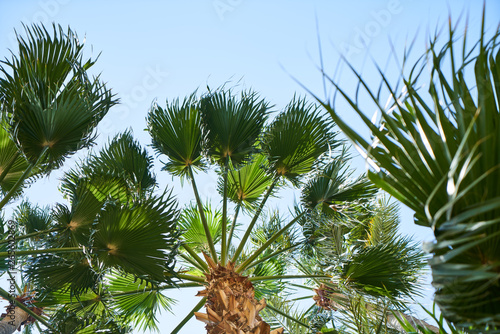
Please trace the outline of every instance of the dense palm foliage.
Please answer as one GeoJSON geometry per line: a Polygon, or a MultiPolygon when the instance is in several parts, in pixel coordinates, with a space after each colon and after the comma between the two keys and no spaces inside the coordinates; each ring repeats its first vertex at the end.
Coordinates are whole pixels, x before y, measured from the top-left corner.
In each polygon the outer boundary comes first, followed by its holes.
{"type": "MultiPolygon", "coordinates": [[[[172,332],[177,333],[193,316],[206,323],[207,333],[253,333],[346,332],[371,333],[382,328],[387,332],[394,329],[392,313],[407,318],[402,302],[418,292],[418,273],[422,266],[422,255],[413,243],[397,234],[398,220],[393,206],[377,199],[375,187],[364,177],[354,178],[347,168],[346,150],[333,131],[334,123],[315,105],[295,96],[271,121],[271,106],[254,92],[219,89],[167,103],[164,108],[154,104],[146,117],[153,148],[163,162],[163,170],[188,182],[192,187],[194,200],[181,209],[168,187],[160,188],[153,170],[154,158],[127,132],[117,135],[100,151],[91,153],[63,176],[60,189],[66,201],[42,208],[25,201],[15,211],[11,220],[19,227],[16,243],[18,264],[22,271],[22,286],[17,287],[20,297],[14,301],[20,320],[11,326],[2,320],[0,329],[12,333],[18,326],[33,323],[44,333],[130,333],[132,329],[157,330],[157,315],[160,310],[172,310],[173,300],[167,296],[167,290],[197,287],[200,300],[172,332]],[[317,291],[315,308],[308,318],[293,315],[283,298],[291,299],[294,287],[317,291]],[[214,172],[219,176],[218,187],[221,205],[201,198],[195,178],[196,172],[214,172]],[[284,190],[301,189],[301,201],[290,215],[270,208],[268,200],[283,194],[284,190]],[[278,323],[283,316],[294,325],[278,323]],[[296,279],[306,280],[304,284],[291,283],[296,279]],[[330,319],[335,327],[325,325],[330,319]]],[[[73,33],[54,26],[53,33],[35,26],[26,30],[27,40],[19,36],[19,55],[2,62],[0,85],[2,124],[0,136],[0,185],[4,194],[0,207],[21,194],[24,181],[49,173],[78,149],[92,145],[96,125],[116,101],[98,78],[90,79],[87,71],[94,61],[82,61],[82,47],[73,33]]],[[[0,241],[0,258],[7,258],[12,238],[5,231],[0,241]]],[[[0,289],[1,296],[12,300],[7,291],[0,289]]],[[[28,334],[33,326],[25,326],[28,334]]]]}
{"type": "Polygon", "coordinates": [[[499,202],[500,154],[498,149],[500,141],[500,70],[500,54],[498,46],[498,29],[489,40],[483,26],[477,42],[470,44],[468,32],[458,37],[458,31],[450,22],[448,38],[441,48],[437,36],[430,40],[428,50],[424,57],[408,70],[404,67],[399,87],[381,72],[382,83],[377,90],[371,90],[365,80],[353,70],[359,81],[358,94],[353,99],[335,81],[330,80],[340,94],[369,128],[373,137],[371,141],[366,140],[342,120],[334,102],[324,102],[324,106],[347,136],[366,153],[374,168],[368,176],[378,186],[388,192],[415,211],[415,223],[432,228],[436,240],[426,248],[433,256],[430,261],[436,293],[435,300],[446,318],[460,326],[491,329],[500,325],[500,292],[499,288],[500,244],[499,202]],[[380,124],[374,124],[364,113],[360,97],[363,90],[374,103],[381,115],[380,124]],[[393,99],[385,108],[384,91],[393,99]],[[421,86],[425,82],[428,88],[426,93],[421,86]],[[425,77],[426,69],[430,69],[430,77],[425,77]]]}

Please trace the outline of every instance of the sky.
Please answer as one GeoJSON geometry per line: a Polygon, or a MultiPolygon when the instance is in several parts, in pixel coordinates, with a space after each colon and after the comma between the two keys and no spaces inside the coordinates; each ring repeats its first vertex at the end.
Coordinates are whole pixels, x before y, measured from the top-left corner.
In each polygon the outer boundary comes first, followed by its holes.
{"type": "MultiPolygon", "coordinates": [[[[401,56],[405,47],[413,45],[411,56],[416,58],[424,52],[429,36],[446,25],[449,15],[454,22],[461,17],[462,24],[469,15],[469,34],[478,37],[483,2],[478,0],[371,0],[250,1],[246,0],[150,1],[44,0],[0,0],[0,59],[9,56],[9,49],[15,52],[16,47],[14,30],[23,33],[22,23],[29,25],[35,23],[69,25],[86,44],[85,55],[99,58],[92,72],[100,75],[120,100],[120,104],[112,108],[98,128],[97,149],[118,133],[130,129],[144,146],[150,143],[145,127],[145,116],[154,100],[161,106],[168,100],[189,95],[196,89],[200,92],[223,85],[255,90],[280,111],[296,94],[307,96],[305,88],[321,98],[332,95],[331,85],[324,86],[320,66],[329,76],[341,69],[339,83],[353,93],[355,82],[342,63],[342,55],[360,71],[369,82],[379,83],[371,62],[379,63],[389,76],[397,77],[397,63],[392,55],[401,56]]],[[[39,181],[25,191],[30,200],[41,205],[51,205],[62,200],[57,189],[62,172],[89,153],[81,152],[67,162],[64,168],[39,181]]],[[[195,290],[169,295],[179,300],[175,316],[165,311],[160,318],[161,333],[169,333],[196,303],[195,290]]],[[[184,188],[164,172],[160,172],[161,162],[155,159],[160,186],[173,188],[182,204],[192,199],[190,188],[184,188]]],[[[432,240],[432,232],[413,225],[411,211],[402,208],[402,232],[414,236],[419,242],[432,240]]],[[[486,4],[486,27],[492,32],[499,23],[500,0],[488,0],[486,4]]],[[[203,197],[212,196],[216,186],[216,177],[200,176],[199,187],[203,197]]],[[[203,324],[192,320],[181,333],[203,333],[203,324]]],[[[350,125],[360,125],[346,107],[341,113],[350,125]]],[[[359,156],[352,163],[360,174],[367,167],[359,156]]],[[[285,193],[285,207],[292,204],[296,193],[285,193]]],[[[433,289],[428,285],[423,302],[429,304],[433,289]]]]}

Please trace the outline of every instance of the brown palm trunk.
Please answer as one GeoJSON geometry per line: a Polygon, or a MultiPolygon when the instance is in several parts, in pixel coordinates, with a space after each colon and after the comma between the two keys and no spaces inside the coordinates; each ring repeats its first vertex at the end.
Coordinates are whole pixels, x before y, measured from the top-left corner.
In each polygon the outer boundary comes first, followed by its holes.
{"type": "Polygon", "coordinates": [[[270,326],[259,316],[259,312],[266,306],[265,300],[257,301],[254,295],[254,289],[253,285],[246,277],[239,274],[234,271],[234,264],[230,262],[226,267],[216,264],[211,259],[207,259],[210,265],[210,273],[206,274],[207,287],[196,295],[207,297],[206,308],[207,313],[195,312],[196,318],[206,324],[207,334],[279,334],[283,333],[283,329],[279,329],[271,331],[270,326]]]}
{"type": "Polygon", "coordinates": [[[30,315],[23,310],[17,307],[11,307],[13,308],[8,307],[7,312],[5,316],[0,323],[0,334],[9,334],[13,333],[25,323],[28,319],[30,315]]]}

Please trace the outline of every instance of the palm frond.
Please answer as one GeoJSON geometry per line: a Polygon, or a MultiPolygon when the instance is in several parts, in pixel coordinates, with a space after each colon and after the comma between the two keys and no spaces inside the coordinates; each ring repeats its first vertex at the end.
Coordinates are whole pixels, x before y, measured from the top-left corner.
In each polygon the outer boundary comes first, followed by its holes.
{"type": "Polygon", "coordinates": [[[176,253],[179,243],[179,233],[175,224],[178,214],[175,201],[171,194],[165,194],[161,197],[153,197],[147,200],[136,202],[132,206],[115,203],[108,203],[100,214],[95,227],[96,231],[93,236],[93,248],[97,253],[99,259],[105,267],[116,268],[135,275],[153,278],[159,280],[165,280],[164,272],[173,266],[173,257],[176,253]]]}
{"type": "Polygon", "coordinates": [[[337,147],[339,143],[333,140],[334,135],[331,131],[332,123],[320,115],[318,107],[311,104],[307,103],[305,99],[295,98],[285,108],[285,110],[277,116],[267,130],[262,143],[262,149],[269,158],[270,164],[270,170],[273,174],[284,177],[293,182],[297,181],[300,176],[310,171],[317,158],[321,155],[337,147]]]}
{"type": "Polygon", "coordinates": [[[148,126],[147,130],[150,134],[152,138],[152,146],[159,155],[162,154],[166,155],[169,161],[165,163],[164,169],[174,175],[185,177],[188,175],[188,167],[192,166],[199,169],[203,169],[204,165],[202,158],[202,145],[203,139],[201,117],[199,110],[199,104],[196,100],[195,92],[190,96],[185,98],[181,104],[178,99],[166,104],[165,110],[156,104],[154,104],[148,114],[147,119],[148,126]]]}
{"type": "Polygon", "coordinates": [[[448,320],[461,324],[500,324],[498,263],[500,228],[498,217],[500,212],[500,168],[500,154],[498,148],[500,144],[500,74],[499,70],[500,56],[498,40],[500,33],[498,29],[487,40],[484,17],[477,44],[466,44],[467,30],[462,38],[461,55],[454,51],[460,40],[457,36],[457,31],[450,21],[448,38],[441,48],[437,37],[431,38],[426,56],[411,67],[408,75],[402,72],[404,87],[393,86],[381,70],[381,84],[377,92],[387,91],[392,100],[386,108],[380,95],[371,90],[367,82],[350,66],[359,81],[359,97],[363,90],[380,111],[382,120],[376,125],[364,114],[358,98],[353,99],[332,80],[330,81],[371,131],[373,138],[371,144],[341,120],[334,104],[323,103],[337,124],[356,145],[366,153],[375,170],[369,172],[370,180],[415,211],[415,223],[433,228],[436,239],[435,243],[427,248],[435,256],[430,262],[433,272],[433,283],[437,289],[435,300],[448,320]],[[430,69],[428,93],[419,90],[427,65],[430,69]],[[402,88],[403,94],[396,93],[402,88]]]}
{"type": "MultiPolygon", "coordinates": [[[[272,176],[267,173],[267,169],[268,163],[266,157],[262,155],[255,155],[249,163],[248,162],[238,169],[231,169],[228,173],[227,196],[233,203],[244,205],[242,206],[249,210],[255,210],[266,190],[272,183],[272,176]]],[[[223,178],[220,178],[218,184],[218,190],[220,194],[224,193],[223,185],[224,186],[223,178]]]]}
{"type": "Polygon", "coordinates": [[[157,314],[159,310],[166,310],[170,311],[174,303],[174,300],[163,295],[156,285],[146,280],[140,280],[136,277],[130,274],[122,275],[115,273],[110,277],[108,290],[111,296],[113,302],[113,306],[121,316],[127,318],[127,321],[135,326],[140,330],[150,330],[159,331],[157,324],[157,314]]]}
{"type": "Polygon", "coordinates": [[[201,99],[200,110],[202,118],[204,130],[206,134],[206,145],[207,155],[212,159],[221,165],[224,165],[226,160],[230,159],[233,165],[237,166],[242,163],[248,158],[249,154],[256,152],[256,143],[259,138],[268,115],[269,105],[254,92],[242,92],[239,99],[230,91],[218,90],[220,91],[210,92],[201,99]]]}
{"type": "Polygon", "coordinates": [[[346,167],[349,158],[344,154],[320,167],[316,172],[312,179],[308,181],[302,191],[302,195],[301,199],[305,207],[311,210],[315,209],[319,204],[324,213],[332,213],[342,211],[343,205],[351,205],[357,202],[367,201],[374,198],[377,191],[376,187],[368,180],[363,176],[353,180],[351,178],[353,171],[349,171],[346,167]]]}
{"type": "Polygon", "coordinates": [[[13,54],[11,60],[1,61],[0,70],[4,77],[0,82],[0,93],[2,109],[8,116],[9,130],[30,162],[35,163],[40,159],[43,152],[47,152],[44,163],[48,170],[61,165],[65,158],[79,149],[91,145],[95,136],[94,130],[98,123],[116,102],[112,94],[98,78],[90,79],[86,71],[93,65],[92,59],[84,62],[82,55],[83,45],[79,43],[77,36],[69,29],[65,33],[62,27],[54,25],[51,33],[43,27],[34,25],[25,29],[27,38],[17,35],[19,47],[19,56],[13,54]]]}

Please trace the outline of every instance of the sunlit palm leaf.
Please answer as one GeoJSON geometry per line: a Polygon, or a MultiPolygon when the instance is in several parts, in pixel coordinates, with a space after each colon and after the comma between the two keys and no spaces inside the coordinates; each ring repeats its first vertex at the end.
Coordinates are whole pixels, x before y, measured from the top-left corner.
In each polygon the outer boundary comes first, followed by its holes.
{"type": "MultiPolygon", "coordinates": [[[[207,238],[205,234],[198,207],[192,204],[184,209],[177,223],[179,224],[179,228],[183,231],[182,236],[183,241],[189,245],[192,248],[200,252],[203,251],[207,252],[209,250],[207,238]]],[[[204,207],[204,211],[207,221],[209,229],[215,243],[220,241],[222,233],[222,215],[221,210],[217,209],[217,210],[212,209],[211,204],[206,204],[204,207]]]]}
{"type": "Polygon", "coordinates": [[[256,142],[260,135],[267,118],[269,106],[264,100],[260,99],[256,93],[252,92],[243,92],[239,98],[233,95],[231,91],[216,91],[203,97],[201,101],[200,110],[206,135],[207,154],[215,161],[223,165],[228,157],[232,163],[237,166],[243,162],[252,153],[256,151],[256,142]]]}
{"type": "Polygon", "coordinates": [[[318,107],[307,103],[305,99],[294,98],[281,114],[277,116],[266,132],[262,145],[263,150],[270,160],[270,169],[274,174],[282,176],[291,181],[297,181],[298,177],[310,171],[314,163],[319,156],[335,148],[339,144],[333,141],[333,135],[331,131],[332,123],[320,115],[318,107]]]}
{"type": "MultiPolygon", "coordinates": [[[[254,209],[260,201],[265,191],[272,183],[272,176],[267,173],[267,169],[268,165],[266,157],[262,155],[257,155],[249,162],[238,169],[231,169],[228,174],[227,195],[230,200],[237,204],[243,205],[246,209],[254,209]]],[[[220,178],[218,184],[218,190],[220,194],[223,194],[224,189],[223,188],[224,185],[223,178],[220,178]]]]}
{"type": "Polygon", "coordinates": [[[333,84],[369,128],[374,138],[373,143],[369,143],[341,119],[333,104],[324,104],[337,124],[360,149],[364,150],[377,170],[368,173],[373,182],[414,210],[416,223],[433,228],[437,243],[427,248],[435,255],[431,262],[433,273],[433,282],[437,289],[435,300],[447,318],[458,323],[500,324],[498,263],[500,228],[498,217],[500,213],[500,169],[500,111],[500,83],[498,38],[500,31],[495,31],[492,38],[488,41],[483,26],[477,43],[470,47],[464,35],[461,55],[455,51],[457,43],[456,28],[449,26],[449,38],[443,47],[438,46],[437,38],[431,39],[426,63],[418,63],[412,67],[410,74],[404,77],[404,95],[397,94],[401,87],[391,85],[389,79],[381,72],[382,83],[379,92],[386,90],[395,102],[387,109],[383,107],[384,98],[372,91],[365,80],[353,70],[364,90],[382,114],[381,125],[375,125],[364,114],[358,101],[353,99],[332,80],[333,84]],[[427,94],[418,89],[422,82],[423,72],[427,65],[431,68],[427,94]],[[469,72],[473,64],[474,73],[469,72]]]}
{"type": "Polygon", "coordinates": [[[13,55],[11,60],[3,61],[0,70],[5,78],[0,81],[0,94],[3,112],[9,115],[9,128],[27,158],[35,164],[46,149],[47,153],[45,163],[48,168],[58,167],[67,156],[91,144],[95,135],[94,131],[97,124],[104,116],[112,105],[116,103],[111,93],[97,78],[89,79],[86,70],[94,64],[90,59],[83,64],[82,47],[74,33],[70,30],[64,32],[62,28],[54,25],[52,33],[35,25],[30,28],[26,27],[27,40],[17,34],[19,45],[19,56],[13,55]]]}
{"type": "Polygon", "coordinates": [[[202,154],[202,142],[203,138],[202,131],[201,116],[198,109],[198,103],[194,94],[183,100],[181,105],[178,99],[170,103],[168,101],[165,109],[155,104],[151,109],[147,116],[148,130],[152,138],[152,146],[158,154],[163,154],[167,156],[169,161],[165,163],[164,169],[175,175],[182,176],[187,176],[189,165],[198,168],[203,168],[202,154]]]}
{"type": "MultiPolygon", "coordinates": [[[[12,140],[9,133],[5,128],[5,124],[0,126],[0,188],[3,193],[9,192],[15,184],[21,177],[30,164],[20,153],[18,148],[12,140]]],[[[19,189],[17,195],[21,193],[22,189],[19,189]]],[[[35,172],[31,174],[37,174],[35,172]]]]}
{"type": "Polygon", "coordinates": [[[376,187],[368,180],[363,176],[356,179],[351,179],[353,171],[349,171],[346,167],[348,159],[344,154],[336,159],[319,168],[314,177],[307,183],[302,191],[302,201],[305,207],[312,210],[321,205],[322,212],[329,213],[340,211],[343,205],[351,205],[357,202],[361,202],[373,199],[377,191],[376,187]]]}
{"type": "Polygon", "coordinates": [[[170,311],[174,301],[161,293],[156,286],[144,280],[138,280],[132,275],[115,275],[110,278],[108,290],[112,297],[113,305],[122,317],[126,317],[128,322],[133,323],[140,330],[158,330],[156,314],[161,309],[170,311]]]}

